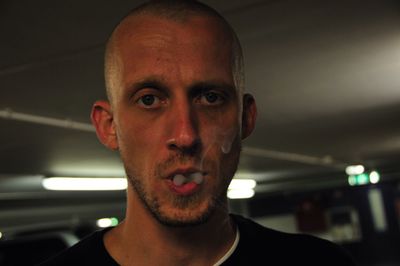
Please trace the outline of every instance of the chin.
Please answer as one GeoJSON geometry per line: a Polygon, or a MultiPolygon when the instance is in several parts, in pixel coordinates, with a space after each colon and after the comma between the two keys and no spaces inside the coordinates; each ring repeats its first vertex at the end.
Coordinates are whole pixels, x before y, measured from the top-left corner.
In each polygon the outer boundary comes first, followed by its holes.
{"type": "Polygon", "coordinates": [[[208,202],[200,202],[197,204],[189,206],[186,206],[186,208],[181,208],[184,206],[179,206],[179,204],[174,204],[168,208],[164,208],[156,210],[151,210],[152,214],[156,219],[160,223],[166,226],[175,227],[186,227],[202,225],[208,221],[215,211],[216,207],[215,203],[206,201],[208,202]]]}
{"type": "MultiPolygon", "coordinates": [[[[128,174],[128,180],[134,192],[144,207],[153,217],[157,221],[163,225],[173,227],[182,227],[197,226],[206,223],[215,212],[220,212],[227,209],[226,193],[227,179],[223,179],[219,182],[202,188],[190,195],[183,196],[174,194],[168,189],[163,189],[155,190],[150,188],[158,186],[149,184],[145,184],[142,179],[136,178],[132,175],[128,174]]],[[[205,186],[206,182],[202,185],[205,186]]]]}
{"type": "Polygon", "coordinates": [[[158,222],[163,225],[165,226],[172,227],[192,227],[201,225],[206,223],[209,219],[210,215],[206,214],[208,215],[202,215],[197,217],[182,215],[184,216],[165,217],[167,216],[157,217],[158,222]]]}

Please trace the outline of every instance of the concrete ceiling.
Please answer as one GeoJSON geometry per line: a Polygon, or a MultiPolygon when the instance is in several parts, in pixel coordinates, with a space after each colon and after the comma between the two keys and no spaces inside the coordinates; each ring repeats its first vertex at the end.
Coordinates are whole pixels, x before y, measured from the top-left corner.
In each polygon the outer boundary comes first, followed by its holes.
{"type": "MultiPolygon", "coordinates": [[[[256,96],[259,112],[258,124],[254,135],[245,141],[239,171],[255,176],[260,183],[276,178],[313,174],[342,173],[344,164],[363,163],[372,168],[395,168],[400,157],[400,125],[398,117],[400,113],[400,8],[398,1],[366,0],[326,1],[319,0],[221,1],[204,1],[219,10],[236,29],[244,49],[247,90],[256,96]]],[[[123,171],[117,155],[105,149],[97,140],[93,132],[43,125],[10,119],[15,113],[86,123],[90,123],[89,114],[92,102],[105,96],[102,72],[104,42],[118,20],[140,1],[52,1],[48,0],[28,1],[2,0],[0,4],[0,112],[0,173],[3,177],[25,175],[120,176],[123,171]]]]}

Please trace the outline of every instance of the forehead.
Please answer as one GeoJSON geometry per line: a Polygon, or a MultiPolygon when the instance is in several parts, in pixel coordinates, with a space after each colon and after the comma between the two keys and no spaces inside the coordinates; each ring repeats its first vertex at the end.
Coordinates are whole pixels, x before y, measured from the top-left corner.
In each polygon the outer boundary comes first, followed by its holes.
{"type": "Polygon", "coordinates": [[[177,44],[187,41],[200,43],[213,42],[223,45],[230,43],[232,38],[226,26],[216,18],[208,16],[193,15],[180,19],[172,19],[155,15],[146,14],[127,17],[117,28],[114,34],[119,43],[131,40],[140,41],[150,37],[162,37],[166,40],[173,41],[177,44]]]}
{"type": "Polygon", "coordinates": [[[141,15],[137,16],[129,17],[117,28],[113,36],[114,45],[123,65],[123,69],[129,70],[129,76],[133,73],[138,74],[144,69],[148,72],[150,69],[155,72],[164,68],[171,68],[175,70],[184,70],[188,72],[191,70],[199,72],[205,71],[220,75],[222,71],[231,73],[232,46],[232,39],[227,30],[217,19],[211,17],[197,16],[192,16],[180,21],[173,20],[149,15],[141,15]]]}

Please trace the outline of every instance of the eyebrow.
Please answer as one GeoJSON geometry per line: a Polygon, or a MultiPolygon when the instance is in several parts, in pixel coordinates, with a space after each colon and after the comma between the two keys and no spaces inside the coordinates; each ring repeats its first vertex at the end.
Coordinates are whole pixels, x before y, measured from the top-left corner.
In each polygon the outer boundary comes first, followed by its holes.
{"type": "Polygon", "coordinates": [[[141,89],[146,88],[152,88],[156,89],[165,90],[167,89],[167,86],[162,82],[162,78],[154,76],[151,76],[138,81],[128,86],[129,90],[130,91],[134,93],[135,93],[141,89]]]}
{"type": "Polygon", "coordinates": [[[217,81],[204,81],[200,82],[197,82],[191,85],[189,91],[190,96],[195,96],[210,90],[219,90],[227,96],[230,95],[235,97],[236,93],[237,94],[236,90],[234,86],[228,83],[217,81]]]}
{"type": "MultiPolygon", "coordinates": [[[[237,92],[235,86],[231,84],[226,82],[213,80],[203,81],[195,82],[189,86],[188,85],[188,90],[190,94],[195,94],[201,91],[208,90],[216,89],[220,89],[228,93],[236,94],[237,92]]],[[[162,77],[156,76],[151,76],[135,82],[129,86],[129,90],[134,94],[141,89],[146,88],[152,88],[160,90],[169,91],[168,87],[164,81],[162,77]]]]}
{"type": "Polygon", "coordinates": [[[235,91],[235,87],[232,85],[228,83],[218,81],[214,81],[210,80],[212,81],[207,81],[197,82],[190,86],[190,88],[195,89],[219,89],[217,88],[229,91],[235,91]]]}

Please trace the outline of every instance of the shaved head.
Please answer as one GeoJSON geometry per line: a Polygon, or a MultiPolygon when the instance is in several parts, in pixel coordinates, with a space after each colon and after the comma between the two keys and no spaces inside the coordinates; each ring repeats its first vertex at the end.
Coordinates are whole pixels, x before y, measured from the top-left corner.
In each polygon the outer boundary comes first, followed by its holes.
{"type": "Polygon", "coordinates": [[[196,1],[169,1],[151,1],[132,10],[116,27],[107,43],[105,63],[105,77],[109,101],[97,101],[92,109],[92,120],[96,127],[96,131],[102,143],[111,149],[119,151],[128,180],[128,203],[127,214],[143,218],[150,214],[158,222],[167,226],[196,226],[207,222],[213,217],[228,217],[227,199],[226,194],[229,183],[238,167],[242,139],[250,135],[254,127],[256,108],[254,98],[249,94],[244,94],[243,62],[241,49],[237,36],[226,20],[213,9],[196,1]]]}
{"type": "MultiPolygon", "coordinates": [[[[238,39],[234,31],[226,20],[215,10],[197,1],[173,1],[169,0],[167,1],[153,1],[143,4],[132,10],[121,21],[115,28],[108,41],[106,46],[105,61],[105,80],[108,99],[113,106],[114,102],[114,94],[122,87],[121,80],[121,60],[116,43],[118,42],[118,34],[124,24],[128,21],[142,17],[153,17],[183,24],[193,17],[205,17],[215,21],[221,28],[226,36],[230,41],[232,73],[236,89],[241,96],[244,90],[244,71],[242,50],[238,39]]],[[[132,28],[131,31],[134,32],[136,28],[132,28]]]]}

